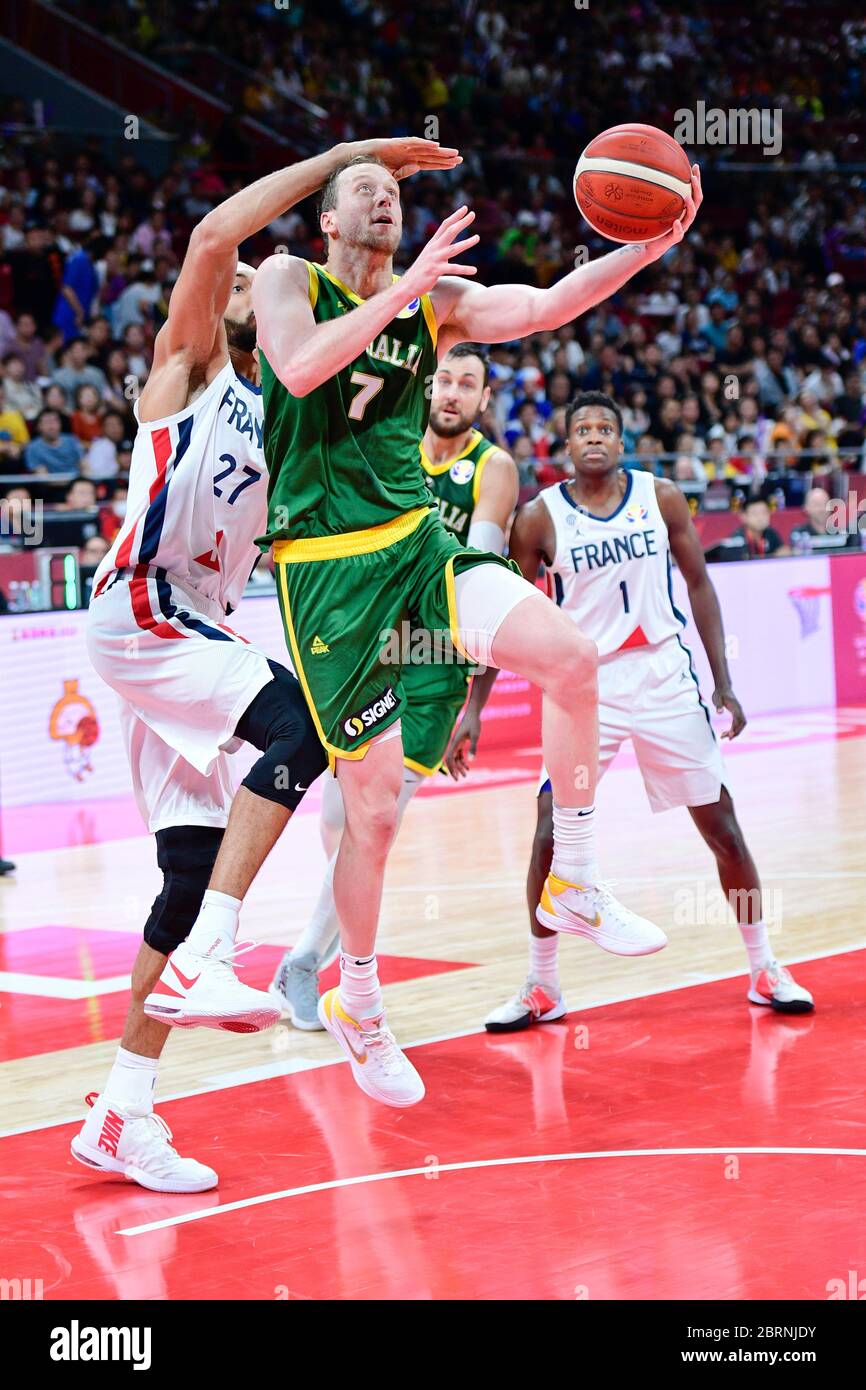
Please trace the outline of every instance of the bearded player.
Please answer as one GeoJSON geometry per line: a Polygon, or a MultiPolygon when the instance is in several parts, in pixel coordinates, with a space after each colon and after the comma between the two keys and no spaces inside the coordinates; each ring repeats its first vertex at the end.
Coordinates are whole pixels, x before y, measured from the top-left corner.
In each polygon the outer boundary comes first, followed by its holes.
{"type": "MultiPolygon", "coordinates": [[[[473,343],[460,343],[443,358],[434,377],[428,426],[419,450],[423,473],[446,530],[471,548],[502,554],[506,529],[519,495],[518,471],[510,455],[474,429],[474,422],[486,409],[490,398],[489,367],[484,349],[473,343]]],[[[398,829],[409,803],[422,784],[440,769],[457,717],[465,701],[468,681],[474,669],[449,647],[439,653],[432,642],[418,642],[414,632],[405,647],[402,680],[406,701],[402,717],[403,773],[397,808],[398,829]]],[[[272,993],[297,1028],[311,1030],[323,1028],[318,1013],[318,974],[335,957],[340,945],[339,923],[333,897],[333,873],[345,819],[340,783],[329,771],[325,776],[320,827],[328,862],[321,892],[309,924],[292,951],[287,952],[274,977],[272,993]]]]}
{"type": "Polygon", "coordinates": [[[170,304],[168,321],[157,336],[152,370],[136,404],[137,424],[126,522],[97,572],[88,620],[88,649],[95,669],[120,696],[121,718],[137,802],[155,841],[164,884],[147,921],[132,980],[133,996],[120,1048],[105,1087],[71,1148],[76,1159],[102,1172],[119,1173],[155,1191],[202,1191],[218,1183],[212,1168],[174,1152],[166,1126],[152,1111],[158,1064],[171,1024],[252,1032],[276,1022],[280,1012],[266,993],[243,986],[234,971],[235,937],[226,927],[223,894],[206,891],[229,816],[253,814],[275,839],[326,761],[295,677],[251,646],[226,624],[261,553],[254,543],[268,515],[255,320],[250,300],[255,271],[237,262],[237,246],[320,186],[348,158],[362,150],[379,155],[399,177],[422,167],[451,168],[458,156],[427,141],[409,139],[346,146],[264,178],[217,207],[195,228],[170,304]],[[227,755],[244,739],[262,752],[233,799],[227,755]],[[207,910],[190,933],[204,901],[207,910]]]}
{"type": "MultiPolygon", "coordinates": [[[[653,812],[686,806],[698,831],[715,856],[721,887],[736,914],[749,964],[749,1002],[791,1014],[812,1010],[813,998],[775,959],[762,915],[760,878],[736,816],[719,747],[699,691],[690,656],[679,637],[685,620],[674,607],[670,583],[671,558],[686,580],[692,612],[714,676],[714,707],[729,710],[733,722],[723,738],[736,738],[747,722],[732,687],[726,656],[722,616],[685,498],[674,484],[642,471],[621,469],[621,415],[614,401],[600,392],[578,394],[567,411],[568,444],[575,471],[574,480],[547,488],[517,514],[511,533],[510,552],[527,578],[534,580],[542,564],[552,576],[559,610],[596,641],[599,651],[600,776],[625,740],[631,738],[653,812]]],[[[556,898],[566,887],[550,869],[553,846],[550,779],[542,769],[538,800],[538,820],[527,884],[531,926],[529,975],[515,995],[486,1018],[488,1032],[515,1031],[564,1016],[566,1009],[556,968],[559,931],[588,936],[610,951],[618,947],[581,923],[563,923],[556,911],[556,898]]],[[[469,737],[476,738],[479,715],[497,673],[490,671],[474,681],[465,724],[458,730],[450,756],[469,737]]]]}
{"type": "MultiPolygon", "coordinates": [[[[273,545],[287,642],[313,718],[340,782],[347,819],[334,871],[334,898],[342,930],[340,986],[321,997],[320,1019],[347,1056],[356,1081],[368,1095],[388,1105],[409,1106],[423,1099],[423,1082],[387,1027],[376,965],[375,942],[387,854],[395,833],[403,766],[400,720],[405,703],[399,662],[385,656],[389,637],[407,618],[413,627],[449,632],[459,652],[480,664],[502,666],[535,681],[543,691],[543,746],[553,788],[554,872],[567,887],[556,898],[556,914],[566,924],[586,918],[631,953],[657,951],[667,942],[660,929],[624,908],[600,882],[594,848],[593,808],[598,756],[596,647],[502,557],[463,548],[431,507],[416,453],[430,413],[426,385],[449,350],[462,341],[497,342],[559,327],[608,297],[682,238],[703,196],[696,165],[684,214],[663,237],[644,245],[628,245],[569,273],[547,290],[512,284],[488,288],[468,283],[476,268],[455,262],[479,237],[457,240],[475,218],[464,206],[448,217],[401,278],[391,266],[403,232],[399,187],[383,164],[361,158],[336,171],[323,190],[319,223],[329,246],[326,266],[278,254],[259,267],[254,290],[265,408],[265,452],[270,474],[268,527],[263,542],[273,545]]],[[[269,848],[255,818],[231,828],[221,851],[233,864],[228,893],[241,900],[269,848]]]]}

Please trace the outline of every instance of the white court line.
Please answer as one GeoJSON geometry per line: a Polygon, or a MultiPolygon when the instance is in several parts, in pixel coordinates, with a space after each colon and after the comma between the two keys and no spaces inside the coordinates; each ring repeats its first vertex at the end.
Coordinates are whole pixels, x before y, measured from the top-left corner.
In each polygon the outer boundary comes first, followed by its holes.
{"type": "MultiPolygon", "coordinates": [[[[160,1096],[159,1104],[195,1097],[302,1071],[346,1063],[345,1057],[295,1058],[278,1065],[270,1062],[205,1078],[204,1084],[186,1091],[168,1093],[160,1096]]],[[[745,977],[745,968],[714,975],[706,975],[698,971],[691,972],[677,983],[597,999],[568,1010],[576,1015],[596,1009],[679,991],[701,985],[745,977]]],[[[482,1023],[479,1026],[401,1043],[403,1051],[485,1033],[482,1023]]],[[[42,1124],[32,1124],[0,1130],[0,1139],[82,1122],[81,1112],[42,1124]]],[[[786,963],[791,966],[866,949],[865,940],[854,944],[787,958],[786,963]]]]}
{"type": "Polygon", "coordinates": [[[68,1000],[77,1000],[129,990],[131,983],[130,974],[98,979],[79,979],[0,971],[0,991],[12,993],[68,1000]]]}
{"type": "Polygon", "coordinates": [[[733,1147],[648,1149],[574,1152],[477,1160],[440,1164],[374,1173],[286,1189],[194,1211],[129,1228],[120,1229],[115,1233],[124,1236],[135,1236],[227,1213],[299,1196],[408,1177],[462,1171],[540,1163],[639,1157],[761,1155],[826,1156],[866,1157],[865,1149],[782,1147],[733,1147]]]}

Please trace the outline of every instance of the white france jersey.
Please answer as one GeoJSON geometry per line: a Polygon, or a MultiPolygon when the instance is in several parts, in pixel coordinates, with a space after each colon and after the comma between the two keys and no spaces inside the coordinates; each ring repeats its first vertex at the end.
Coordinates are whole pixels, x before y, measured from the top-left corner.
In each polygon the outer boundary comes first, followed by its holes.
{"type": "Polygon", "coordinates": [[[607,518],[595,517],[574,503],[564,483],[544,489],[539,495],[550,513],[555,530],[555,551],[549,569],[553,577],[556,602],[597,646],[600,657],[640,646],[655,645],[680,632],[685,620],[674,607],[670,582],[670,552],[667,528],[657,502],[653,476],[643,471],[626,470],[626,491],[618,508],[607,518]]]}
{"type": "Polygon", "coordinates": [[[127,511],[123,526],[95,574],[93,596],[100,594],[114,571],[141,566],[161,568],[229,613],[237,606],[260,551],[253,542],[266,531],[267,475],[262,446],[262,391],[237,374],[229,361],[205,389],[186,409],[158,420],[139,423],[131,458],[127,511]]]}

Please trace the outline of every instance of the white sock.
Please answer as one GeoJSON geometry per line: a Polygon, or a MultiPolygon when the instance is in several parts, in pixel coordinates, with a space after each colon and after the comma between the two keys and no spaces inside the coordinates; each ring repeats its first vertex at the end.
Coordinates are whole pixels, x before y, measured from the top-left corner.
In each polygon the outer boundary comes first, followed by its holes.
{"type": "Polygon", "coordinates": [[[750,972],[756,973],[772,962],[774,958],[766,927],[763,921],[752,924],[739,924],[740,929],[749,960],[750,972]]]}
{"type": "Polygon", "coordinates": [[[239,912],[242,902],[232,896],[208,889],[204,893],[199,914],[187,940],[187,945],[198,954],[209,955],[215,952],[221,954],[230,949],[235,942],[239,924],[239,912]]]}
{"type": "Polygon", "coordinates": [[[558,992],[560,988],[557,959],[558,945],[558,937],[555,933],[549,937],[539,937],[530,934],[530,975],[532,979],[558,992]]]}
{"type": "Polygon", "coordinates": [[[341,953],[340,962],[341,976],[339,990],[339,997],[344,1011],[357,1021],[383,1013],[384,1004],[377,973],[377,960],[375,954],[368,958],[360,959],[341,953]]]}
{"type": "Polygon", "coordinates": [[[153,1109],[153,1095],[157,1082],[158,1060],[130,1052],[122,1047],[118,1047],[117,1054],[103,1092],[108,1101],[122,1108],[131,1106],[148,1110],[153,1109]]]}
{"type": "Polygon", "coordinates": [[[308,924],[292,951],[293,956],[297,956],[311,952],[321,957],[335,933],[339,932],[339,921],[333,897],[333,879],[336,854],[333,855],[326,868],[325,876],[316,905],[308,924]]]}
{"type": "Polygon", "coordinates": [[[552,870],[556,876],[574,884],[595,883],[598,878],[598,867],[595,855],[594,817],[595,807],[584,808],[562,807],[553,801],[553,834],[554,842],[552,870]]]}

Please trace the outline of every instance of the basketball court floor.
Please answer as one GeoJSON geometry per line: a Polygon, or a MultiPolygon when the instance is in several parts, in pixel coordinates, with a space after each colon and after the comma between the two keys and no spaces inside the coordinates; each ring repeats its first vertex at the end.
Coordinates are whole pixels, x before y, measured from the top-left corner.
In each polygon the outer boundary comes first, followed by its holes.
{"type": "MultiPolygon", "coordinates": [[[[216,1167],[222,1179],[216,1192],[166,1197],[86,1172],[69,1155],[69,1140],[83,1118],[85,1093],[101,1088],[122,1029],[129,969],[158,880],[152,845],[124,804],[79,809],[58,828],[49,808],[6,823],[7,849],[19,863],[15,879],[0,880],[0,1178],[5,1201],[0,1276],[42,1281],[45,1299],[824,1299],[866,1273],[866,1037],[861,1017],[866,984],[866,797],[866,707],[755,718],[729,755],[731,790],[763,879],[775,952],[816,996],[815,1014],[784,1017],[746,1003],[743,952],[736,926],[725,918],[711,859],[683,810],[652,817],[632,758],[622,755],[599,791],[601,863],[623,900],[666,927],[671,944],[655,957],[625,961],[574,938],[562,940],[559,960],[570,1011],[564,1020],[519,1035],[488,1036],[482,1018],[521,983],[526,972],[525,867],[533,830],[537,748],[478,758],[471,781],[456,791],[441,777],[411,805],[389,865],[379,948],[389,1021],[426,1080],[425,1102],[405,1112],[378,1106],[358,1091],[331,1038],[281,1026],[255,1037],[198,1030],[171,1036],[161,1072],[158,1105],[180,1149],[216,1167]]],[[[323,864],[313,792],[267,865],[242,916],[241,936],[259,941],[242,978],[263,987],[312,908],[323,864]]]]}

